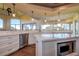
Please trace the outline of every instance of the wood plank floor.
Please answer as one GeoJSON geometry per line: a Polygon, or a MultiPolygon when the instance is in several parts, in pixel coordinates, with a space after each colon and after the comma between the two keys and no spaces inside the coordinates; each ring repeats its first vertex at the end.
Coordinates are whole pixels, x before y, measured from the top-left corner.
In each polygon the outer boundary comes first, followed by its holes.
{"type": "Polygon", "coordinates": [[[29,45],[31,46],[27,46],[9,55],[10,56],[35,56],[35,45],[29,45]]]}

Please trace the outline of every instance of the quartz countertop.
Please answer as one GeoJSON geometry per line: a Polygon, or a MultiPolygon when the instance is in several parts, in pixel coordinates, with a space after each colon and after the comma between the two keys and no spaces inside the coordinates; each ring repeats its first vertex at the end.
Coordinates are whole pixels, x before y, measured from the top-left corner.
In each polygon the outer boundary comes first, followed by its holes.
{"type": "Polygon", "coordinates": [[[70,37],[60,38],[53,38],[52,34],[54,33],[47,33],[49,32],[45,33],[47,32],[43,33],[45,32],[32,31],[0,31],[0,36],[3,36],[14,35],[26,33],[33,34],[33,35],[36,39],[34,40],[41,41],[54,40],[63,40],[68,39],[75,38],[79,37],[79,36],[75,37],[74,36],[70,37]]]}
{"type": "Polygon", "coordinates": [[[13,35],[26,33],[33,33],[31,34],[36,33],[39,31],[0,31],[0,36],[4,36],[13,35]]]}
{"type": "Polygon", "coordinates": [[[29,33],[28,32],[18,31],[0,31],[0,36],[4,36],[13,35],[25,33],[29,33]]]}
{"type": "Polygon", "coordinates": [[[53,36],[45,36],[40,34],[36,34],[38,35],[35,35],[37,41],[48,41],[52,40],[56,41],[63,40],[71,40],[71,39],[75,40],[76,37],[76,39],[79,38],[79,36],[73,37],[75,36],[70,37],[60,38],[53,38],[53,36]]]}

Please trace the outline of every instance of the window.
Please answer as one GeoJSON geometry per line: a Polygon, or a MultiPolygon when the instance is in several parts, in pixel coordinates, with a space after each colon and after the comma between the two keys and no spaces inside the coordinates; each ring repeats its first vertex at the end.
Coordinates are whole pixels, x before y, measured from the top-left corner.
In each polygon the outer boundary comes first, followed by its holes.
{"type": "Polygon", "coordinates": [[[44,30],[49,29],[50,25],[48,24],[43,24],[45,25],[41,25],[41,29],[43,30],[44,28],[44,30]]]}
{"type": "Polygon", "coordinates": [[[69,24],[63,24],[63,29],[65,30],[69,30],[69,24]]]}
{"type": "Polygon", "coordinates": [[[3,28],[3,21],[4,20],[0,19],[0,28],[3,28]]]}
{"type": "Polygon", "coordinates": [[[25,23],[27,24],[23,24],[23,30],[36,30],[36,24],[34,23],[25,23]]]}
{"type": "Polygon", "coordinates": [[[79,27],[78,27],[79,25],[79,21],[76,21],[76,27],[75,28],[77,36],[79,33],[79,27]]]}
{"type": "Polygon", "coordinates": [[[21,26],[20,21],[19,19],[11,19],[10,24],[11,22],[11,30],[20,30],[20,24],[21,26]]]}

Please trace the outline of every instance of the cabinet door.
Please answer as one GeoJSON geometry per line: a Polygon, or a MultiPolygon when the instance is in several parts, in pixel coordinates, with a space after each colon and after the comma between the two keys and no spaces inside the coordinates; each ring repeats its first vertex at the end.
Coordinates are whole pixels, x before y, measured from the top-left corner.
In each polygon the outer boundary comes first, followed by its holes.
{"type": "Polygon", "coordinates": [[[19,49],[19,35],[14,35],[12,36],[13,35],[10,36],[0,37],[1,41],[0,39],[0,55],[7,55],[19,49]]]}
{"type": "Polygon", "coordinates": [[[4,47],[0,48],[0,55],[7,55],[19,49],[18,43],[13,43],[15,44],[7,45],[4,47]]]}

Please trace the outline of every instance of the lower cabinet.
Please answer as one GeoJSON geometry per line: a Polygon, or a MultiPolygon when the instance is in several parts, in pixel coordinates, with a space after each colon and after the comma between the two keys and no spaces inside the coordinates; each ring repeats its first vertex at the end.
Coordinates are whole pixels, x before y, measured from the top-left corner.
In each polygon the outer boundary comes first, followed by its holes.
{"type": "Polygon", "coordinates": [[[7,36],[3,36],[3,38],[1,35],[0,40],[0,56],[8,55],[13,52],[19,49],[19,35],[11,35],[7,36]]]}
{"type": "Polygon", "coordinates": [[[28,46],[28,44],[29,34],[25,33],[21,34],[19,34],[19,48],[23,48],[24,46],[28,46]]]}

